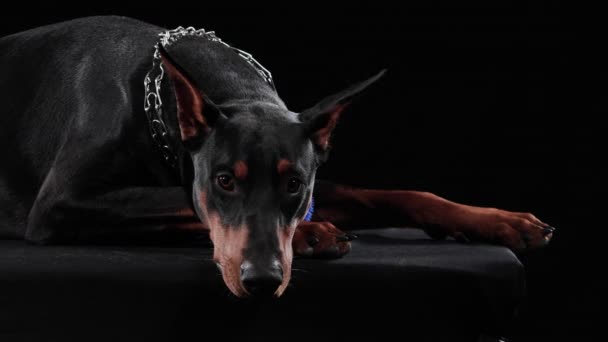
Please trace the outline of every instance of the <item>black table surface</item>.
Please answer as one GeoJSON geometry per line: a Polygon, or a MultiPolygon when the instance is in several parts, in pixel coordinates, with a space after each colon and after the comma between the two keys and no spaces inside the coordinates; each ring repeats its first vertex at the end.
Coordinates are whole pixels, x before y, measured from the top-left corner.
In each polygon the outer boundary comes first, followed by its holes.
{"type": "Polygon", "coordinates": [[[433,241],[420,230],[391,228],[354,231],[360,236],[347,256],[334,260],[294,259],[292,283],[282,298],[270,301],[240,300],[229,294],[212,259],[212,250],[207,244],[183,246],[36,246],[20,241],[0,241],[0,341],[133,340],[198,340],[217,335],[223,340],[286,340],[333,340],[345,337],[446,335],[449,341],[458,333],[468,337],[480,332],[502,334],[508,331],[513,315],[525,296],[525,279],[522,265],[514,254],[506,248],[481,244],[464,244],[451,240],[433,241]]]}

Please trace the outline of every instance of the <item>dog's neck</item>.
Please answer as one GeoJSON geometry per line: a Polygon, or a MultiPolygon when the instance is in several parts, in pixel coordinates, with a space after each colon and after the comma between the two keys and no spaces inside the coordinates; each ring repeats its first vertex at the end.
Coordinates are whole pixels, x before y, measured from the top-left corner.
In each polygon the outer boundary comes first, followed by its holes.
{"type": "Polygon", "coordinates": [[[261,102],[274,104],[285,108],[285,105],[278,95],[273,85],[260,75],[259,71],[231,48],[221,43],[196,36],[185,36],[165,48],[173,61],[183,69],[201,91],[218,106],[237,101],[261,102]]]}

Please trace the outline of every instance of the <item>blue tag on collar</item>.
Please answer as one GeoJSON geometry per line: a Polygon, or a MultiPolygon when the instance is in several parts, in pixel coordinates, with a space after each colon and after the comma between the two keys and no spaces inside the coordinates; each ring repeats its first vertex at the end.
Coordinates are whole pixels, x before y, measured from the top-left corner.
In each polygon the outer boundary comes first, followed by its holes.
{"type": "Polygon", "coordinates": [[[311,201],[310,206],[304,218],[304,221],[311,221],[312,219],[313,214],[314,210],[314,198],[311,197],[311,201]]]}

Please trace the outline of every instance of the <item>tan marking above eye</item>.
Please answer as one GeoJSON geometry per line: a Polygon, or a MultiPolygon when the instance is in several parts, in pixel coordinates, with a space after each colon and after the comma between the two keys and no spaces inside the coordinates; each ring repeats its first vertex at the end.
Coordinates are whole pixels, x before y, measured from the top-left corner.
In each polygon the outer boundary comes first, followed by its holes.
{"type": "Polygon", "coordinates": [[[248,172],[248,168],[247,164],[243,161],[237,161],[234,165],[234,174],[236,178],[240,180],[244,180],[247,176],[248,172]]]}
{"type": "Polygon", "coordinates": [[[283,174],[287,172],[288,170],[292,168],[293,164],[292,162],[286,159],[280,159],[277,164],[277,170],[279,174],[283,174]]]}

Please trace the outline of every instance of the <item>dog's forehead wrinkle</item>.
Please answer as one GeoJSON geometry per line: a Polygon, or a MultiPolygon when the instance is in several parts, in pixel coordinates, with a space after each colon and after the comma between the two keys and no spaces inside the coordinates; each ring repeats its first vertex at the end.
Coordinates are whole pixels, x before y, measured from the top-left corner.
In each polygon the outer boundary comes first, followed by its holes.
{"type": "Polygon", "coordinates": [[[291,122],[299,122],[298,118],[298,114],[288,110],[282,103],[276,103],[265,101],[246,99],[240,99],[236,98],[225,102],[218,106],[223,113],[230,117],[239,116],[243,114],[248,114],[255,115],[258,120],[263,120],[269,117],[280,117],[291,122]]]}
{"type": "Polygon", "coordinates": [[[275,155],[286,155],[292,158],[296,157],[298,153],[302,151],[302,142],[296,133],[297,129],[292,123],[281,120],[260,120],[253,115],[249,114],[240,114],[237,121],[235,117],[229,121],[226,126],[224,131],[221,135],[222,142],[218,145],[229,147],[227,145],[231,145],[230,151],[222,151],[221,153],[237,154],[230,157],[246,160],[249,158],[260,159],[270,162],[276,159],[275,155]]]}

